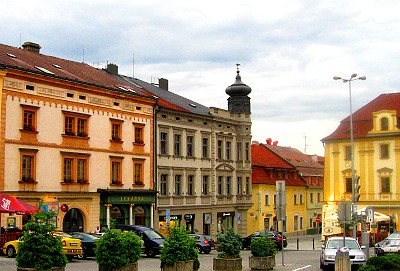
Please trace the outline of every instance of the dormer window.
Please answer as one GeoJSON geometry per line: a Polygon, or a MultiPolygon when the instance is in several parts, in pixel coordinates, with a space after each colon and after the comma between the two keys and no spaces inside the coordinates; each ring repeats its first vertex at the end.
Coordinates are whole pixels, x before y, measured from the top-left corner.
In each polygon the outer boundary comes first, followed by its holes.
{"type": "Polygon", "coordinates": [[[388,118],[384,117],[382,117],[380,122],[381,124],[381,130],[383,131],[387,131],[388,129],[388,118]]]}

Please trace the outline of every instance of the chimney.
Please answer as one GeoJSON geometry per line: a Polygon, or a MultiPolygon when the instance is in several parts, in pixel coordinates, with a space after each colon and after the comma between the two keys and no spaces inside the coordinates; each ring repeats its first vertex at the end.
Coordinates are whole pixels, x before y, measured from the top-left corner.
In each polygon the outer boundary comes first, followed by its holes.
{"type": "Polygon", "coordinates": [[[259,145],[259,142],[257,141],[252,141],[252,145],[259,145]]]}
{"type": "Polygon", "coordinates": [[[111,63],[107,64],[107,66],[106,71],[111,74],[114,75],[118,75],[118,66],[116,64],[111,63]]]}
{"type": "Polygon", "coordinates": [[[22,46],[24,50],[35,53],[39,54],[40,52],[41,46],[39,44],[31,42],[25,42],[22,46]]]}
{"type": "Polygon", "coordinates": [[[277,146],[278,145],[278,141],[273,141],[273,146],[277,146]]]}
{"type": "Polygon", "coordinates": [[[168,79],[163,78],[159,78],[159,86],[160,88],[168,91],[168,79]]]}
{"type": "Polygon", "coordinates": [[[272,139],[271,138],[267,138],[266,143],[268,144],[266,145],[271,145],[272,141],[272,139]]]}

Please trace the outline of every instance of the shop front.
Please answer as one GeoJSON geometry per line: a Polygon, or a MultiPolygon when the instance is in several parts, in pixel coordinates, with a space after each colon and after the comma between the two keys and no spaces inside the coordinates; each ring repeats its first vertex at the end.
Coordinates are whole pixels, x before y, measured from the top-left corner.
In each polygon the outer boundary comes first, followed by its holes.
{"type": "Polygon", "coordinates": [[[154,215],[154,208],[156,196],[156,192],[152,190],[121,190],[99,189],[100,197],[100,228],[109,227],[112,219],[116,224],[133,225],[141,225],[154,228],[154,223],[153,219],[154,215]]]}

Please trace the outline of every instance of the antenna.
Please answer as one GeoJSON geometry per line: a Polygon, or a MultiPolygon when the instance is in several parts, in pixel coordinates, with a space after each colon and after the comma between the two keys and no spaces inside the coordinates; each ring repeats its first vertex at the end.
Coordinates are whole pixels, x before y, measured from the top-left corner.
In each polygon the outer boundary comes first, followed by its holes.
{"type": "Polygon", "coordinates": [[[20,49],[22,46],[22,33],[20,33],[20,49]]]}
{"type": "Polygon", "coordinates": [[[134,62],[135,64],[134,51],[132,54],[132,78],[134,79],[135,78],[134,75],[134,62]]]}
{"type": "Polygon", "coordinates": [[[308,147],[307,142],[307,137],[305,133],[304,135],[304,154],[307,154],[307,145],[308,147]]]}
{"type": "Polygon", "coordinates": [[[82,56],[83,58],[82,63],[86,62],[85,61],[85,51],[84,48],[82,53],[83,55],[82,56]]]}

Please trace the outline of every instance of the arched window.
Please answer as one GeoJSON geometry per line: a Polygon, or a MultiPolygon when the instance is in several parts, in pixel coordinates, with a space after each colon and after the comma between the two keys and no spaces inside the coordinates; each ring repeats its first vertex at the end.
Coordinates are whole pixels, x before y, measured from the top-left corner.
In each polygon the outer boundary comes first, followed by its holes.
{"type": "Polygon", "coordinates": [[[80,210],[75,208],[73,208],[68,211],[64,217],[63,222],[63,231],[66,232],[84,232],[84,227],[83,218],[82,214],[80,210]]]}
{"type": "Polygon", "coordinates": [[[381,130],[383,131],[387,131],[388,129],[388,118],[384,117],[382,118],[381,119],[381,130]]]}

